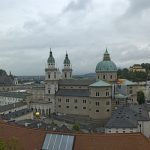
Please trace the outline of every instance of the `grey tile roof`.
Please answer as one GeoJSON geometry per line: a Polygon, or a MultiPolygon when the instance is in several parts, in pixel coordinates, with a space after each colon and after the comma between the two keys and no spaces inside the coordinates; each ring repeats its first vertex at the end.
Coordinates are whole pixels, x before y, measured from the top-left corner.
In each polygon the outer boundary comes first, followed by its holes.
{"type": "Polygon", "coordinates": [[[69,96],[82,97],[89,97],[90,93],[89,90],[85,89],[62,89],[58,90],[58,92],[56,94],[56,96],[69,96]]]}
{"type": "Polygon", "coordinates": [[[137,127],[138,120],[139,121],[149,121],[150,119],[148,113],[144,107],[143,106],[135,105],[131,105],[127,107],[119,107],[114,113],[107,123],[106,126],[106,128],[133,128],[137,127]]]}
{"type": "Polygon", "coordinates": [[[12,110],[10,109],[21,107],[27,105],[27,103],[23,102],[16,102],[18,103],[6,105],[2,106],[0,106],[0,111],[1,113],[7,111],[12,110]]]}
{"type": "Polygon", "coordinates": [[[20,117],[24,115],[28,114],[32,112],[30,109],[26,108],[27,109],[23,109],[18,111],[12,112],[3,116],[3,119],[8,120],[14,119],[18,117],[20,117]]]}
{"type": "Polygon", "coordinates": [[[85,78],[83,79],[68,79],[64,80],[66,79],[60,80],[59,81],[59,86],[88,86],[96,81],[96,79],[94,78],[85,78]]]}
{"type": "Polygon", "coordinates": [[[0,92],[0,96],[6,97],[19,98],[25,99],[27,95],[28,97],[30,94],[29,93],[19,92],[0,92]]]}

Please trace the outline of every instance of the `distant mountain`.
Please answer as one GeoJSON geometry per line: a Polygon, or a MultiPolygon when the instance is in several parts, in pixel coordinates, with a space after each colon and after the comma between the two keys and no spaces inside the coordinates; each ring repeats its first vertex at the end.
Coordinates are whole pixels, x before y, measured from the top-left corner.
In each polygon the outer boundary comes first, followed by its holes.
{"type": "Polygon", "coordinates": [[[74,75],[73,78],[84,78],[95,77],[96,75],[96,73],[87,73],[89,74],[78,75],[74,75]]]}

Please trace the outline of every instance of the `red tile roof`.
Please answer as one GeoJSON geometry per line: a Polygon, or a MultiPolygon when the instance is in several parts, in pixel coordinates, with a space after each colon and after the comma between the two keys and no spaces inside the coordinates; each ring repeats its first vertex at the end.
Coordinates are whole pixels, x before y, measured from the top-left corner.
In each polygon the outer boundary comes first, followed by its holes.
{"type": "MultiPolygon", "coordinates": [[[[73,134],[76,136],[74,146],[74,150],[150,150],[150,141],[142,135],[140,134],[73,134]]],[[[21,144],[24,149],[25,150],[40,150],[42,147],[46,133],[47,133],[47,131],[39,129],[32,129],[18,126],[14,125],[10,125],[2,122],[0,122],[0,138],[8,138],[15,137],[17,138],[19,143],[21,144]]],[[[53,132],[48,132],[51,133],[53,132]]]]}

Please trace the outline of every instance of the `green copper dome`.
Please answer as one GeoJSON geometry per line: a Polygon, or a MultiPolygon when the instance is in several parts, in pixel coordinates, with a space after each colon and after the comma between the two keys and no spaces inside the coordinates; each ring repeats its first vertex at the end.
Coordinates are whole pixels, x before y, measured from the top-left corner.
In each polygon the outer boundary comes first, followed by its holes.
{"type": "Polygon", "coordinates": [[[48,60],[46,61],[50,64],[55,64],[55,60],[52,54],[52,51],[50,49],[50,54],[48,60]]]}
{"type": "Polygon", "coordinates": [[[96,72],[116,72],[117,71],[117,67],[113,61],[111,61],[110,56],[106,48],[106,53],[105,51],[103,61],[99,62],[96,67],[96,72]]]}
{"type": "Polygon", "coordinates": [[[64,60],[64,64],[68,64],[69,66],[70,62],[70,61],[68,57],[68,54],[66,52],[66,56],[64,60]]]}

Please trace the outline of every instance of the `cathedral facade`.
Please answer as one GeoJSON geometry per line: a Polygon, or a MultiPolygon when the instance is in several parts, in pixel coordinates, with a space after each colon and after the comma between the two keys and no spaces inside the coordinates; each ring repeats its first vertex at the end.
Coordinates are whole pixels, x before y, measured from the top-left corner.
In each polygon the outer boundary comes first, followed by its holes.
{"type": "Polygon", "coordinates": [[[64,66],[61,73],[55,65],[55,57],[54,59],[51,49],[50,52],[49,57],[47,61],[47,66],[45,69],[45,101],[47,105],[49,113],[54,113],[64,115],[76,115],[90,117],[88,118],[101,120],[110,118],[113,111],[119,106],[126,105],[129,103],[133,103],[133,104],[137,103],[137,95],[136,93],[137,85],[134,83],[125,79],[118,79],[117,74],[117,67],[115,63],[111,59],[106,48],[103,58],[97,65],[95,70],[96,74],[96,77],[82,79],[78,79],[72,78],[72,71],[71,62],[67,53],[64,60],[64,66]]]}

